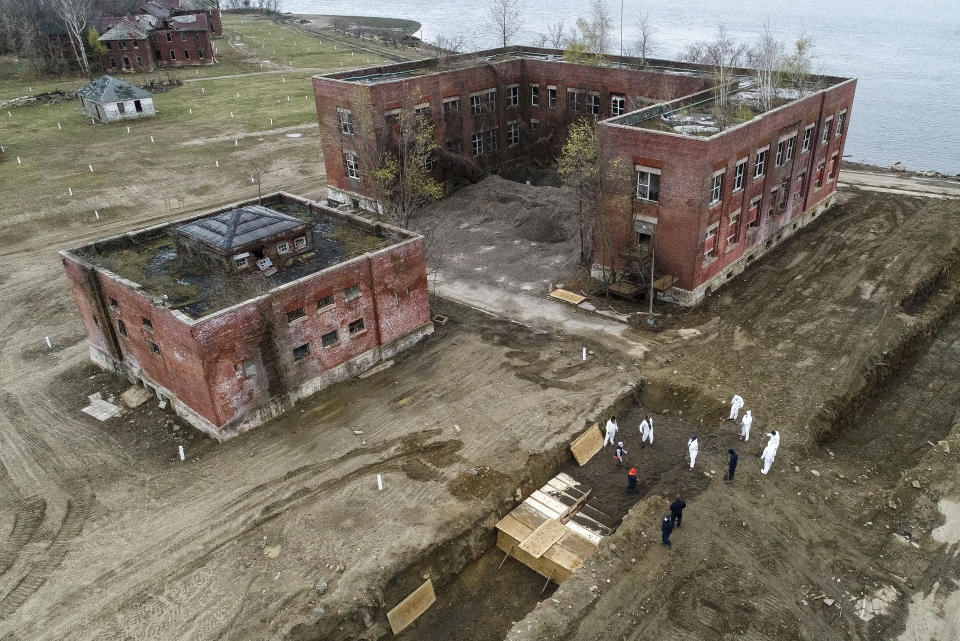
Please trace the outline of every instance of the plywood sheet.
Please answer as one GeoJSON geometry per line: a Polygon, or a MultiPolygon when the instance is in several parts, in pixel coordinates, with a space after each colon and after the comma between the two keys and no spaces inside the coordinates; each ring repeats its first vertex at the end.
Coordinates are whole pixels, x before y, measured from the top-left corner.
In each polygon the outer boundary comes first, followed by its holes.
{"type": "Polygon", "coordinates": [[[110,403],[102,399],[97,399],[92,401],[90,405],[85,407],[80,410],[101,421],[106,420],[122,412],[122,408],[116,405],[110,403]]]}
{"type": "Polygon", "coordinates": [[[394,635],[398,634],[407,627],[432,605],[436,600],[432,580],[428,580],[395,607],[386,614],[394,635]]]}
{"type": "Polygon", "coordinates": [[[563,289],[555,289],[548,295],[551,297],[568,302],[574,305],[578,305],[586,299],[585,297],[563,289]]]}
{"type": "Polygon", "coordinates": [[[568,531],[561,522],[555,519],[550,519],[542,524],[520,543],[519,548],[535,558],[539,558],[568,531]]]}
{"type": "Polygon", "coordinates": [[[589,427],[579,436],[571,442],[570,448],[573,455],[579,466],[586,464],[603,446],[603,435],[598,424],[595,423],[589,427]]]}

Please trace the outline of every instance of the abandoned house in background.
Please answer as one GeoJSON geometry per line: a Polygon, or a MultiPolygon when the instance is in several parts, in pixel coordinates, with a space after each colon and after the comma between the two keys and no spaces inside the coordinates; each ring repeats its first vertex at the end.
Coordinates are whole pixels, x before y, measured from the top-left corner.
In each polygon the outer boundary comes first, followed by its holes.
{"type": "Polygon", "coordinates": [[[103,368],[125,375],[170,403],[176,414],[214,438],[223,441],[288,409],[296,400],[362,372],[418,342],[433,331],[428,300],[424,238],[414,233],[376,223],[282,192],[251,201],[236,203],[186,219],[124,234],[60,253],[88,340],[92,360],[103,368]]]}
{"type": "Polygon", "coordinates": [[[156,115],[152,94],[121,79],[104,75],[97,78],[77,91],[82,109],[87,116],[106,122],[143,118],[156,115]]]}
{"type": "MultiPolygon", "coordinates": [[[[592,273],[600,277],[617,276],[612,290],[628,295],[644,292],[652,285],[661,299],[690,306],[832,205],[856,86],[856,79],[809,75],[809,86],[778,91],[773,108],[762,109],[749,69],[728,70],[722,92],[712,67],[682,62],[609,57],[600,66],[565,62],[562,51],[522,47],[508,48],[317,76],[313,79],[318,116],[324,129],[323,148],[330,202],[376,210],[367,181],[370,172],[359,150],[371,136],[388,137],[402,108],[432,119],[437,146],[486,171],[523,156],[555,157],[570,123],[583,116],[597,121],[603,181],[602,211],[596,223],[592,273]],[[355,126],[364,112],[373,112],[373,127],[355,126]]],[[[444,179],[442,163],[435,163],[432,171],[444,179]]]]}

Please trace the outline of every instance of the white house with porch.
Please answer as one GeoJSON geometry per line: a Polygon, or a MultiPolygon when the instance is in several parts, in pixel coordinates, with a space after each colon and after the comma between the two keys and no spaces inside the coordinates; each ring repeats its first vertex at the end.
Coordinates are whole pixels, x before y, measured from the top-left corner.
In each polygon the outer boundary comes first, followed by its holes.
{"type": "Polygon", "coordinates": [[[143,118],[156,115],[152,94],[121,79],[106,75],[97,78],[77,92],[84,112],[90,117],[106,122],[143,118]]]}

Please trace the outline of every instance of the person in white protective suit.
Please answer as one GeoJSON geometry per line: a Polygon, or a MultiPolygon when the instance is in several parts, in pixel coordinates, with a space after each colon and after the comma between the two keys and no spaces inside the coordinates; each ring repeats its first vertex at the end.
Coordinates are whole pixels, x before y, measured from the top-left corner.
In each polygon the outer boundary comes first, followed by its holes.
{"type": "Polygon", "coordinates": [[[690,461],[690,469],[693,469],[698,452],[699,447],[697,438],[696,434],[690,437],[688,444],[688,449],[690,461]]]}
{"type": "Polygon", "coordinates": [[[603,444],[604,448],[608,444],[614,444],[616,434],[619,429],[616,420],[616,416],[612,416],[606,423],[605,436],[603,444]]]}
{"type": "Polygon", "coordinates": [[[747,410],[742,418],[740,423],[741,427],[740,437],[744,442],[749,441],[750,429],[753,421],[753,417],[751,411],[747,410]]]}
{"type": "Polygon", "coordinates": [[[761,471],[764,475],[768,474],[777,453],[780,438],[778,432],[775,430],[767,434],[769,440],[761,455],[763,466],[761,471]]]}
{"type": "Polygon", "coordinates": [[[744,399],[740,396],[735,393],[731,400],[730,405],[730,409],[729,420],[736,421],[738,418],[740,409],[744,406],[744,399]]]}
{"type": "Polygon", "coordinates": [[[639,430],[641,434],[642,447],[645,447],[645,443],[649,440],[649,444],[652,446],[654,438],[653,429],[653,422],[651,416],[646,416],[639,426],[639,430]]]}

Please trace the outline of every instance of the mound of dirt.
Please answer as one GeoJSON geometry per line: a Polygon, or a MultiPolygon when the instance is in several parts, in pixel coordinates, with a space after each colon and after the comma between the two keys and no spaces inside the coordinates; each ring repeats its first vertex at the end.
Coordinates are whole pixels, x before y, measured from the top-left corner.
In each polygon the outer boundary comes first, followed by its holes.
{"type": "Polygon", "coordinates": [[[534,212],[518,219],[514,222],[518,235],[528,240],[547,243],[557,243],[565,241],[570,237],[570,231],[559,222],[540,212],[534,212]]]}

